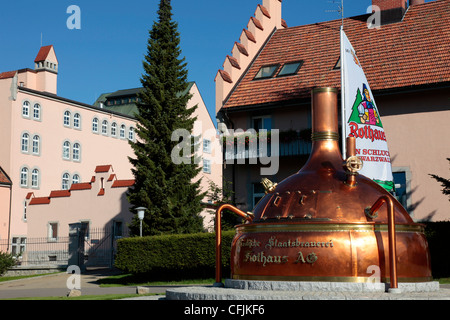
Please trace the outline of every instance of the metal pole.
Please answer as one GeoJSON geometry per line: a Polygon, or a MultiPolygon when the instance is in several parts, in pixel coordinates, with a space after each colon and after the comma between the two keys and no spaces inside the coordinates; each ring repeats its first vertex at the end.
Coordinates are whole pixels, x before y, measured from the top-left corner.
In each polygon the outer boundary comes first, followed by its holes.
{"type": "Polygon", "coordinates": [[[390,289],[398,289],[397,268],[396,240],[395,225],[394,207],[393,202],[391,196],[385,195],[379,198],[372,206],[368,211],[368,216],[373,216],[375,212],[377,212],[384,203],[386,203],[388,212],[388,228],[389,250],[389,256],[390,278],[390,289]]]}
{"type": "Polygon", "coordinates": [[[222,281],[221,250],[222,241],[221,224],[221,214],[224,209],[227,209],[233,212],[242,217],[248,221],[252,221],[254,217],[250,214],[244,212],[233,206],[229,204],[224,204],[217,209],[216,214],[216,221],[215,225],[216,237],[215,247],[216,251],[216,263],[215,284],[216,286],[221,285],[222,281]]]}

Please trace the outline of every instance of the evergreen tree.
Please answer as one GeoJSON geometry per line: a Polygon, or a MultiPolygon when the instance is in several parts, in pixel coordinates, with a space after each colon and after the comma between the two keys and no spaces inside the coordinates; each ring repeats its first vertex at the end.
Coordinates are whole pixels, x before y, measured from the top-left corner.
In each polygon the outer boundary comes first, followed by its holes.
{"type": "MultiPolygon", "coordinates": [[[[202,220],[200,213],[202,209],[201,202],[204,195],[200,191],[200,181],[192,182],[200,170],[194,159],[191,138],[184,137],[181,141],[188,144],[191,153],[187,155],[188,161],[178,164],[174,163],[171,156],[175,147],[180,145],[180,140],[172,141],[172,133],[179,129],[183,129],[188,133],[192,132],[195,119],[192,115],[197,107],[187,108],[187,103],[190,98],[185,59],[180,59],[180,36],[177,30],[178,24],[172,20],[172,10],[170,0],[161,0],[159,6],[158,17],[149,33],[147,53],[143,62],[144,72],[141,78],[143,89],[139,95],[136,135],[136,142],[130,142],[136,158],[130,158],[130,162],[134,167],[132,171],[135,178],[135,184],[128,190],[128,198],[134,209],[138,207],[147,207],[143,223],[143,235],[149,235],[199,232],[203,230],[202,220]]],[[[139,220],[135,217],[130,227],[131,234],[139,234],[139,220]]]]}

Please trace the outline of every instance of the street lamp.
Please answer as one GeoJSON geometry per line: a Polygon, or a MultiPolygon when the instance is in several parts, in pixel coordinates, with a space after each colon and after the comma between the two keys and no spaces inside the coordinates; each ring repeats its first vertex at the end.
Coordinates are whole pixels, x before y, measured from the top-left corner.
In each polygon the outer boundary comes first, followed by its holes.
{"type": "Polygon", "coordinates": [[[137,214],[138,212],[138,217],[140,221],[140,237],[142,237],[142,223],[144,216],[144,215],[146,208],[144,207],[138,207],[137,209],[136,207],[137,214]]]}

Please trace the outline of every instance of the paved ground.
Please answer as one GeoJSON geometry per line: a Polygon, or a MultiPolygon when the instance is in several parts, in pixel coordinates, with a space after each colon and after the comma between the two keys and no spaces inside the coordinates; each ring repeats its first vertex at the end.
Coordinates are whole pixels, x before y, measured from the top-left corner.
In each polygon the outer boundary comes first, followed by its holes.
{"type": "MultiPolygon", "coordinates": [[[[61,297],[66,296],[69,291],[67,286],[67,282],[71,275],[66,273],[58,273],[60,274],[47,275],[31,278],[4,282],[0,282],[0,299],[4,299],[26,297],[48,297],[52,296],[61,297]]],[[[361,299],[428,300],[450,300],[450,285],[441,285],[441,289],[437,292],[393,294],[387,293],[356,295],[349,294],[323,293],[306,292],[302,293],[288,293],[285,299],[316,300],[341,300],[350,299],[357,300],[361,299]]],[[[109,276],[115,272],[107,270],[93,270],[82,274],[80,283],[82,295],[125,294],[132,294],[136,293],[137,286],[101,288],[96,280],[109,276]]],[[[151,293],[160,293],[164,294],[168,291],[185,291],[196,294],[203,294],[202,296],[197,296],[197,300],[202,299],[207,299],[212,297],[204,294],[225,294],[222,299],[233,299],[234,289],[218,288],[197,286],[188,288],[184,287],[180,288],[164,286],[147,287],[151,293]]],[[[257,292],[249,292],[248,299],[283,299],[283,294],[280,296],[277,292],[271,293],[266,293],[256,290],[257,292]]],[[[133,298],[136,300],[154,300],[165,298],[163,295],[158,297],[145,297],[133,298]]],[[[241,295],[239,299],[246,299],[241,295]]],[[[246,290],[240,290],[241,293],[246,290]]]]}
{"type": "MultiPolygon", "coordinates": [[[[30,278],[4,282],[0,282],[0,299],[16,298],[23,297],[47,297],[51,296],[60,297],[66,296],[69,291],[67,283],[72,274],[62,273],[58,273],[58,274],[46,275],[30,278]]],[[[97,280],[112,274],[111,271],[99,270],[94,270],[81,274],[80,284],[82,295],[120,294],[136,293],[136,286],[126,287],[101,288],[97,280]]],[[[161,287],[160,292],[166,292],[161,287]]],[[[155,287],[155,291],[159,290],[155,287]]]]}

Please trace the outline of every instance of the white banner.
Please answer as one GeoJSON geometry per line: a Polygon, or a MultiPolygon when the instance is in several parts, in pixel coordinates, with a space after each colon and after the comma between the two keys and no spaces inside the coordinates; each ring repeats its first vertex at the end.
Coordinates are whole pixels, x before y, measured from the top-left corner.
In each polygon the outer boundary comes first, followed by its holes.
{"type": "Polygon", "coordinates": [[[356,138],[356,154],[363,162],[363,168],[359,173],[373,180],[390,192],[394,190],[394,186],[390,156],[387,144],[386,137],[378,110],[372,93],[365,75],[353,48],[342,28],[341,29],[341,75],[342,97],[342,116],[345,141],[347,137],[352,136],[356,138]]]}

